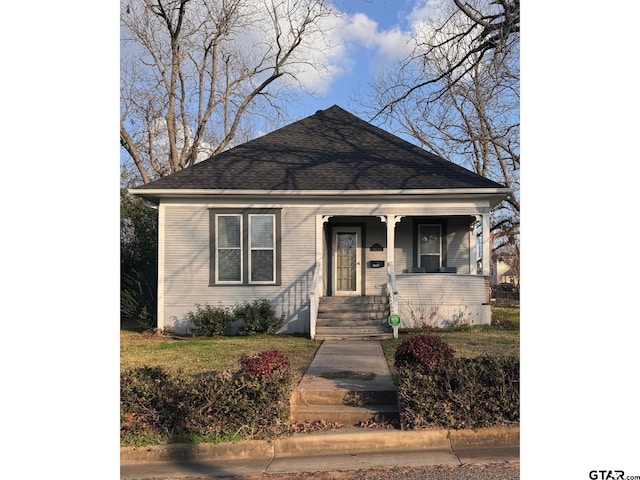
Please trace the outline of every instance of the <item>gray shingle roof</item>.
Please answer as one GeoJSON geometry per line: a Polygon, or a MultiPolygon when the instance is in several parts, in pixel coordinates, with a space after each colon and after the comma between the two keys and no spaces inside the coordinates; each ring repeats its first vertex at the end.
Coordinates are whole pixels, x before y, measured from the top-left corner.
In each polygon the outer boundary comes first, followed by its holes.
{"type": "Polygon", "coordinates": [[[334,105],[256,139],[237,146],[188,168],[142,186],[138,189],[219,189],[242,190],[357,190],[492,188],[505,188],[503,186],[428,152],[373,125],[334,105]]]}

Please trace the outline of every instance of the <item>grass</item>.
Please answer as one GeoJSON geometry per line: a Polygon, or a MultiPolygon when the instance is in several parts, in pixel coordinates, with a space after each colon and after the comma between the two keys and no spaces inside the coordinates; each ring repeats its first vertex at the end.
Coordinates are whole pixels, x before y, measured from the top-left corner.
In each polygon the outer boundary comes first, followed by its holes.
{"type": "MultiPolygon", "coordinates": [[[[300,336],[282,335],[263,335],[224,337],[177,337],[156,335],[129,330],[121,330],[120,347],[121,370],[145,366],[158,366],[168,371],[181,371],[188,374],[198,374],[206,371],[239,370],[239,358],[244,354],[252,355],[267,350],[276,349],[288,358],[292,368],[300,377],[305,372],[321,343],[300,336]]],[[[450,331],[439,331],[428,332],[439,336],[454,348],[457,357],[472,357],[482,355],[492,355],[497,356],[512,355],[519,356],[520,332],[519,333],[520,317],[518,308],[493,308],[493,322],[500,321],[511,328],[507,329],[490,326],[480,326],[468,327],[450,331]]],[[[392,374],[395,374],[394,365],[395,351],[400,342],[408,336],[425,332],[400,330],[398,339],[384,340],[381,344],[392,374]]]]}
{"type": "Polygon", "coordinates": [[[239,370],[239,358],[244,354],[251,355],[268,350],[275,349],[287,357],[294,371],[302,375],[312,360],[320,344],[304,337],[287,335],[261,335],[225,337],[190,337],[164,336],[125,330],[121,330],[120,341],[120,353],[121,369],[125,370],[143,366],[160,367],[169,372],[181,371],[188,374],[196,374],[208,371],[239,370]]]}
{"type": "Polygon", "coordinates": [[[519,356],[520,344],[520,319],[519,308],[502,307],[498,308],[494,307],[492,313],[493,323],[501,323],[508,328],[499,328],[492,326],[477,326],[448,330],[420,331],[415,330],[409,331],[399,331],[398,339],[385,340],[381,342],[384,353],[392,375],[395,375],[394,360],[396,349],[402,340],[410,336],[425,333],[436,335],[449,344],[455,351],[455,357],[470,358],[483,355],[496,356],[519,356]]]}

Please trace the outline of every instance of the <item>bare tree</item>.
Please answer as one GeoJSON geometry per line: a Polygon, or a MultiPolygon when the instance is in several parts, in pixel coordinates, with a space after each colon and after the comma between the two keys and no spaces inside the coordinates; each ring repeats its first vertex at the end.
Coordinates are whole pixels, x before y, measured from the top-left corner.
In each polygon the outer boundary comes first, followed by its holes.
{"type": "Polygon", "coordinates": [[[121,0],[121,108],[120,141],[129,165],[137,172],[144,183],[182,169],[228,148],[235,138],[247,139],[253,135],[247,115],[262,115],[270,119],[283,117],[282,103],[299,88],[298,76],[309,69],[322,69],[319,52],[329,47],[329,36],[322,21],[335,13],[323,0],[121,0]]]}
{"type": "Polygon", "coordinates": [[[443,5],[437,16],[415,29],[413,54],[377,80],[373,85],[373,99],[370,108],[379,115],[435,153],[470,169],[481,175],[514,189],[514,193],[494,210],[492,218],[493,249],[518,240],[520,203],[519,194],[520,147],[519,138],[519,2],[474,0],[464,3],[454,0],[453,4],[443,5]]]}
{"type": "Polygon", "coordinates": [[[415,51],[400,65],[400,71],[407,69],[413,73],[418,65],[422,74],[409,83],[399,82],[389,87],[383,94],[374,118],[386,114],[391,114],[396,106],[414,95],[419,95],[426,101],[436,101],[445,94],[450,86],[456,84],[476,67],[484,63],[488,57],[494,62],[501,63],[503,55],[508,55],[515,45],[519,45],[520,19],[519,0],[452,0],[456,8],[440,10],[443,14],[429,22],[430,31],[427,36],[415,35],[415,51]],[[436,70],[429,70],[432,57],[440,58],[443,50],[454,54],[448,56],[448,62],[436,70]]]}

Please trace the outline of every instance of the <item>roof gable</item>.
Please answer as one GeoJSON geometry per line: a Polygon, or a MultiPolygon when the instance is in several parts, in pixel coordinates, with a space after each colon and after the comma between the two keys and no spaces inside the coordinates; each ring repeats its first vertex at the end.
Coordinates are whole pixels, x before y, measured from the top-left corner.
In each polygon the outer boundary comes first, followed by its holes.
{"type": "Polygon", "coordinates": [[[188,168],[142,186],[138,189],[184,190],[193,189],[279,191],[301,190],[306,191],[342,191],[492,188],[504,188],[504,186],[430,153],[365,121],[335,105],[263,136],[235,147],[188,168]]]}

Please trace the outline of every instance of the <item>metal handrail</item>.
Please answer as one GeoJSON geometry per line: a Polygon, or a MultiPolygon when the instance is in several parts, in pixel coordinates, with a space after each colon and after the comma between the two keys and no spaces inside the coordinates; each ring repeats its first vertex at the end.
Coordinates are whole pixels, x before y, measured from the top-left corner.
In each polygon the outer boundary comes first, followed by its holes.
{"type": "MultiPolygon", "coordinates": [[[[387,292],[389,299],[390,311],[390,315],[398,315],[399,311],[398,298],[398,291],[395,272],[393,265],[390,261],[387,270],[388,275],[387,288],[387,292]]],[[[394,338],[398,338],[398,327],[394,325],[393,328],[393,334],[394,338]]],[[[391,316],[390,319],[391,322],[391,316]]]]}
{"type": "Polygon", "coordinates": [[[319,307],[319,301],[321,294],[321,288],[323,281],[321,269],[318,268],[318,263],[314,268],[310,294],[310,335],[311,339],[314,339],[316,334],[316,326],[319,307]]]}
{"type": "Polygon", "coordinates": [[[390,310],[390,314],[398,314],[398,290],[397,286],[396,277],[393,264],[389,263],[387,270],[388,275],[387,288],[387,293],[389,298],[390,310]]]}

